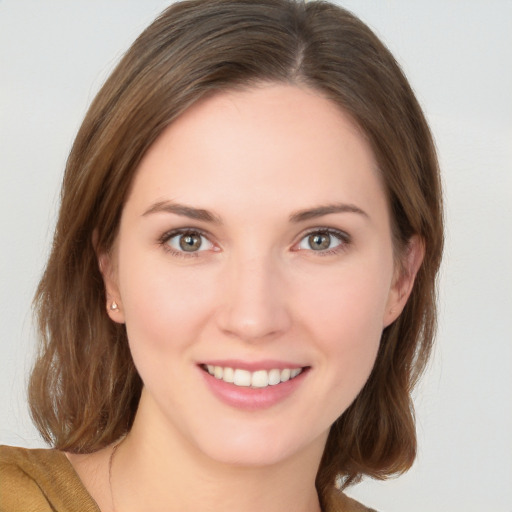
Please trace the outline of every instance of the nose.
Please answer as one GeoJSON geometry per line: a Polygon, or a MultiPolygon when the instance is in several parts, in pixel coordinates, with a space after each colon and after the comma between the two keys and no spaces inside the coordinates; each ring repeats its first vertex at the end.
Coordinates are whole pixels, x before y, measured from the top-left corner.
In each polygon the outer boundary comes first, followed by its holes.
{"type": "Polygon", "coordinates": [[[220,287],[221,295],[217,312],[217,322],[219,327],[224,333],[247,342],[254,342],[273,339],[277,338],[289,329],[291,324],[291,317],[286,292],[286,286],[278,262],[272,261],[272,257],[254,256],[245,258],[239,258],[228,263],[222,277],[224,283],[220,287]]]}

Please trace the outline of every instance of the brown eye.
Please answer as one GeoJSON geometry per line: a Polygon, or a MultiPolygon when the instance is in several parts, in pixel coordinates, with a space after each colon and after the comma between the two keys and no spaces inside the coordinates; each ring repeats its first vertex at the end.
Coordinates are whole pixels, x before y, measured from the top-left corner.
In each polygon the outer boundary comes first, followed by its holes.
{"type": "Polygon", "coordinates": [[[315,233],[308,236],[308,244],[311,250],[325,250],[330,248],[331,242],[331,235],[327,233],[315,233]]]}
{"type": "Polygon", "coordinates": [[[185,234],[179,236],[179,245],[182,250],[188,252],[193,252],[199,250],[202,244],[202,237],[197,234],[185,234]]]}
{"type": "Polygon", "coordinates": [[[214,246],[208,239],[208,238],[199,232],[195,231],[188,231],[184,232],[178,232],[167,237],[166,244],[177,253],[191,253],[202,252],[206,250],[212,250],[214,246]]]}
{"type": "Polygon", "coordinates": [[[332,230],[319,230],[311,232],[302,238],[302,239],[298,245],[298,250],[305,250],[317,252],[326,252],[334,250],[343,245],[346,245],[350,243],[350,239],[348,235],[340,231],[340,232],[332,230]]]}

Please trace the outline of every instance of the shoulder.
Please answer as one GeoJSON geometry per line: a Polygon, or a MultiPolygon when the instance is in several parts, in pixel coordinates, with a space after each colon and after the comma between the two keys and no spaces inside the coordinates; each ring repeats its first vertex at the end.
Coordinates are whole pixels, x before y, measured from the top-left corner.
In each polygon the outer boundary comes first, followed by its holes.
{"type": "Polygon", "coordinates": [[[65,512],[73,510],[80,510],[84,512],[99,512],[97,507],[85,490],[64,453],[57,450],[47,449],[29,449],[5,446],[0,446],[0,512],[44,512],[48,511],[65,512]]]}
{"type": "Polygon", "coordinates": [[[334,488],[330,495],[327,497],[327,501],[326,512],[378,512],[373,509],[369,508],[338,490],[337,488],[334,488]]]}

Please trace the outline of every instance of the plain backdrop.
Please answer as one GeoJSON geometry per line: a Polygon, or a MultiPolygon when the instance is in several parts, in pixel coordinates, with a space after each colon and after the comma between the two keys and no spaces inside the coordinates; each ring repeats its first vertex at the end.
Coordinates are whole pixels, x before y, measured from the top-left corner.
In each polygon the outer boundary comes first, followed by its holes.
{"type": "MultiPolygon", "coordinates": [[[[418,423],[419,455],[413,470],[396,480],[384,482],[365,481],[352,489],[350,494],[383,512],[436,512],[512,512],[512,112],[512,1],[501,0],[417,0],[348,0],[341,3],[361,17],[384,40],[403,67],[431,123],[439,153],[445,187],[447,238],[440,285],[440,324],[435,357],[415,396],[418,423]]],[[[25,387],[35,345],[29,305],[48,253],[58,203],[59,185],[68,151],[88,104],[118,59],[135,37],[170,2],[155,0],[0,0],[0,275],[0,444],[43,446],[27,414],[25,387]]]]}

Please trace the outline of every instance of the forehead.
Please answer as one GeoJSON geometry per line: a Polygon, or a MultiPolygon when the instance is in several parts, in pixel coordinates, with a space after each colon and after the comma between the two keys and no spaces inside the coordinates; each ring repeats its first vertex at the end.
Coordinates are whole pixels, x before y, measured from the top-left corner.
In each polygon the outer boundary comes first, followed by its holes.
{"type": "Polygon", "coordinates": [[[268,84],[240,91],[222,92],[196,103],[165,130],[147,152],[138,168],[129,201],[142,209],[147,201],[169,200],[199,203],[199,206],[211,208],[230,205],[239,212],[251,205],[272,208],[272,202],[290,209],[303,207],[303,203],[322,203],[359,200],[365,203],[374,202],[376,194],[385,198],[371,148],[355,123],[334,103],[315,91],[297,86],[268,84]]]}

